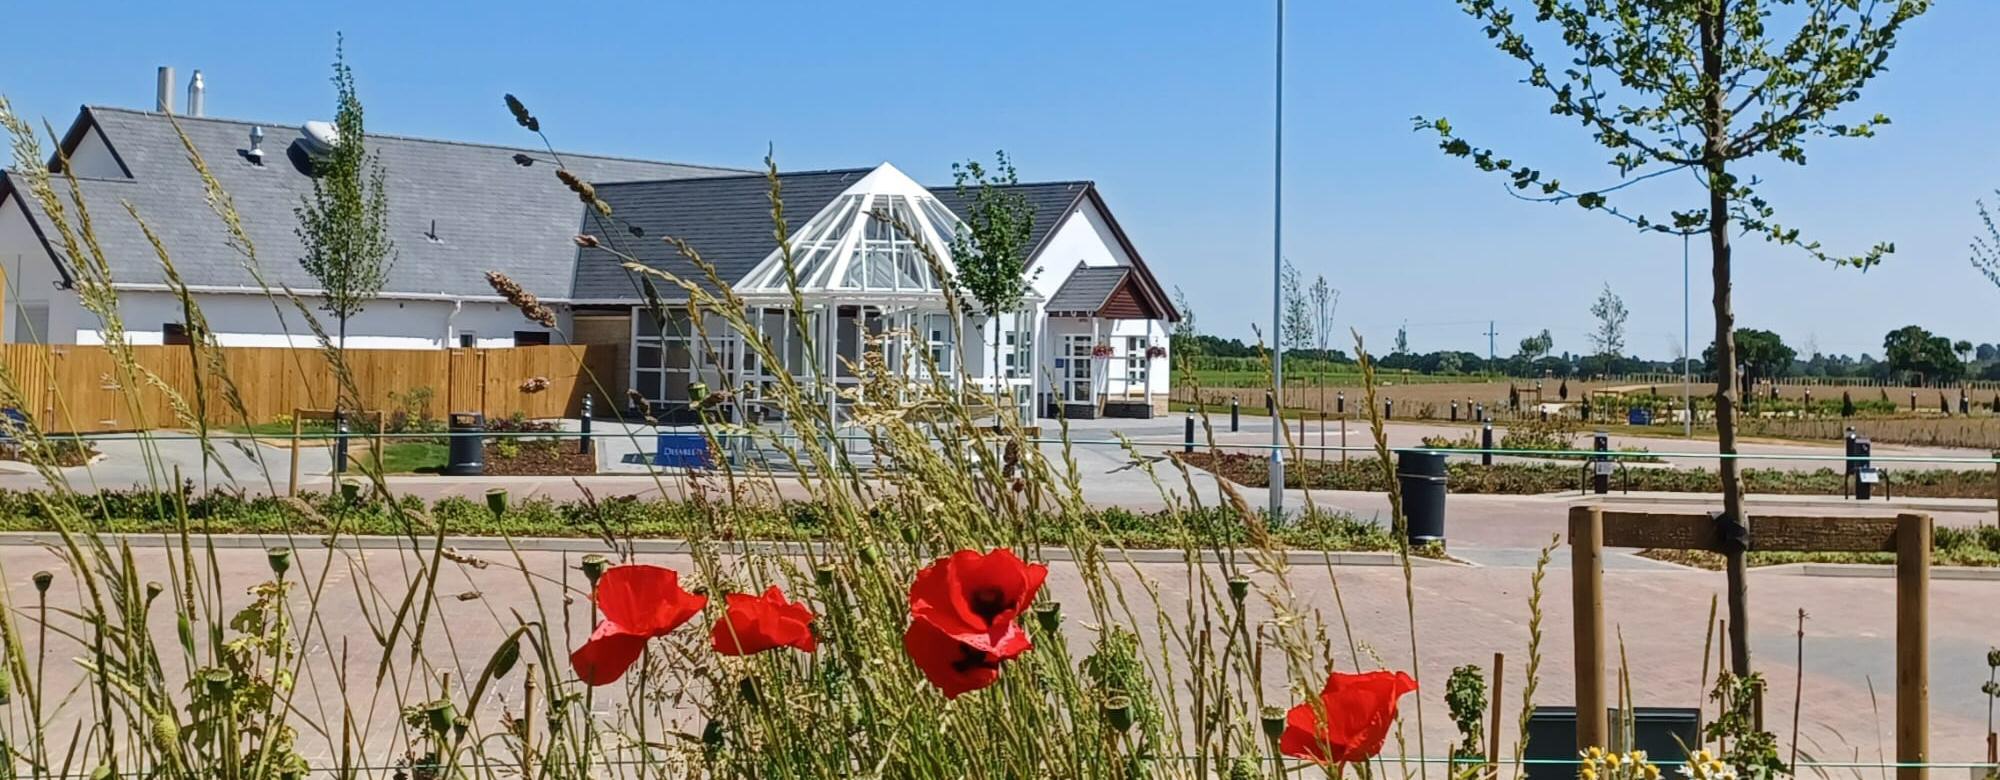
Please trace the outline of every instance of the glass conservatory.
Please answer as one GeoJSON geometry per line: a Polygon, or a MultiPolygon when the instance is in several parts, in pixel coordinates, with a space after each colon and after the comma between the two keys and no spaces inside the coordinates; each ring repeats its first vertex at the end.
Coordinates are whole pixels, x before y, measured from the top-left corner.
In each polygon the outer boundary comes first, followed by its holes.
{"type": "Polygon", "coordinates": [[[817,389],[838,417],[859,380],[857,369],[867,351],[877,352],[886,371],[920,381],[945,381],[990,395],[997,385],[1006,387],[1023,421],[1029,419],[1033,399],[1034,329],[1040,301],[1028,300],[1019,312],[993,319],[971,316],[953,329],[946,303],[946,286],[955,270],[951,245],[963,222],[927,189],[884,162],[835,197],[791,236],[789,264],[783,246],[775,249],[734,285],[761,337],[768,338],[785,365],[767,366],[719,321],[708,324],[709,346],[693,346],[685,313],[662,322],[642,312],[634,317],[635,387],[670,415],[688,407],[690,386],[750,388],[749,394],[730,414],[746,421],[771,419],[776,410],[761,407],[757,396],[775,382],[778,369],[808,384],[820,376],[828,382],[817,389]],[[998,378],[991,351],[1001,343],[998,378]]]}

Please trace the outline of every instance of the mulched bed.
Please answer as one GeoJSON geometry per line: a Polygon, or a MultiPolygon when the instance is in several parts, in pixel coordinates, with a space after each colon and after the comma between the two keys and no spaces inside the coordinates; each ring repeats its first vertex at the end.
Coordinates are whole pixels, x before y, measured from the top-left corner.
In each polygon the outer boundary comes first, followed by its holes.
{"type": "Polygon", "coordinates": [[[573,440],[519,441],[517,453],[512,457],[504,457],[495,441],[489,441],[485,448],[485,474],[496,476],[567,476],[596,474],[596,454],[578,452],[577,441],[573,440]]]}
{"type": "MultiPolygon", "coordinates": [[[[56,467],[71,467],[85,465],[99,453],[88,446],[71,441],[53,441],[47,443],[44,450],[40,453],[40,459],[49,462],[56,467]]],[[[0,445],[0,460],[28,462],[28,456],[19,445],[0,445]]]]}
{"type": "MultiPolygon", "coordinates": [[[[1582,474],[1577,464],[1541,463],[1499,463],[1490,467],[1456,461],[1448,464],[1451,493],[1530,495],[1579,490],[1582,474]]],[[[1388,478],[1378,458],[1368,457],[1342,461],[1302,459],[1287,462],[1286,487],[1321,490],[1386,491],[1388,478]]],[[[1956,498],[1994,498],[1997,482],[1992,470],[1930,470],[1892,470],[1890,494],[1896,497],[1956,498]]],[[[1842,474],[1831,469],[1806,470],[1746,469],[1741,473],[1748,493],[1771,495],[1842,495],[1842,474]]],[[[1642,466],[1625,469],[1612,478],[1612,490],[1720,493],[1720,476],[1708,469],[1672,469],[1642,466]]],[[[1171,456],[1246,486],[1261,487],[1268,485],[1266,461],[1262,455],[1236,452],[1183,454],[1176,451],[1171,456]]]]}

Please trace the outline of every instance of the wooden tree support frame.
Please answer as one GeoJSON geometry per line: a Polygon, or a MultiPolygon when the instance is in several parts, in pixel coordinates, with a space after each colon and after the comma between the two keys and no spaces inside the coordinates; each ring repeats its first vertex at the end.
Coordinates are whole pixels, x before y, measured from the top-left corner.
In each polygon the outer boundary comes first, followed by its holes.
{"type": "MultiPolygon", "coordinates": [[[[1922,780],[1927,777],[1928,745],[1928,610],[1933,520],[1928,514],[1907,513],[1889,517],[1754,516],[1750,549],[1758,551],[1837,552],[1896,552],[1896,701],[1895,750],[1898,780],[1922,780]]],[[[1573,579],[1577,749],[1607,746],[1606,637],[1603,603],[1603,551],[1604,547],[1721,551],[1723,541],[1715,518],[1707,514],[1643,512],[1605,509],[1601,506],[1577,506],[1570,509],[1569,526],[1573,579]]]]}
{"type": "MultiPolygon", "coordinates": [[[[291,437],[289,442],[290,462],[287,496],[296,496],[300,479],[300,449],[304,431],[304,424],[306,420],[333,421],[337,413],[331,410],[295,409],[292,414],[291,437]]],[[[373,418],[374,424],[374,434],[365,436],[372,442],[372,456],[377,475],[381,473],[383,467],[385,418],[381,410],[350,412],[349,417],[373,418]]]]}

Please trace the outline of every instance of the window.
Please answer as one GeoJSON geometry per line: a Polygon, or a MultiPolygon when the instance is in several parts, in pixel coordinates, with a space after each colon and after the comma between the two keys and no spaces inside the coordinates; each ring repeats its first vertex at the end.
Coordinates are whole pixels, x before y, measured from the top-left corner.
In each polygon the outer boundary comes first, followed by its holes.
{"type": "Polygon", "coordinates": [[[513,336],[514,346],[546,346],[551,343],[550,333],[543,331],[514,331],[513,336]]]}
{"type": "Polygon", "coordinates": [[[164,323],[162,327],[162,343],[166,345],[188,345],[192,343],[184,325],[179,323],[164,323]]]}
{"type": "Polygon", "coordinates": [[[1135,390],[1142,395],[1147,393],[1150,361],[1146,355],[1149,346],[1147,337],[1127,337],[1125,355],[1125,379],[1128,394],[1135,390]]]}
{"type": "Polygon", "coordinates": [[[476,333],[471,331],[461,331],[458,336],[458,346],[462,348],[476,348],[478,338],[476,333]]]}
{"type": "Polygon", "coordinates": [[[1004,375],[1011,380],[1031,376],[1033,372],[1032,353],[1033,340],[1031,334],[1011,330],[1004,333],[1003,361],[1005,369],[1004,375]]]}

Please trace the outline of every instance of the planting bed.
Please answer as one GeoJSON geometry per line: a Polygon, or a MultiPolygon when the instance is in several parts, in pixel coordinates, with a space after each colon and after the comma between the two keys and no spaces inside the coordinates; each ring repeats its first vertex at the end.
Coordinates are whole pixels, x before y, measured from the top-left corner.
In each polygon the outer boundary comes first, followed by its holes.
{"type": "MultiPolygon", "coordinates": [[[[1577,465],[1552,463],[1502,463],[1486,466],[1468,462],[1449,462],[1450,492],[1462,494],[1504,494],[1529,495],[1578,490],[1583,476],[1577,465]]],[[[1362,458],[1346,462],[1302,460],[1287,464],[1286,483],[1287,488],[1380,492],[1389,489],[1385,471],[1377,458],[1362,458]]],[[[1902,470],[1891,473],[1893,495],[1913,497],[1995,498],[1995,477],[1991,470],[1902,470]]],[[[1842,473],[1829,469],[1806,471],[1745,469],[1742,473],[1746,491],[1753,494],[1794,495],[1840,495],[1843,491],[1842,473]]],[[[1720,493],[1720,478],[1715,472],[1703,469],[1628,468],[1613,478],[1614,490],[1720,493]]],[[[1247,487],[1268,486],[1265,458],[1247,453],[1175,453],[1171,455],[1194,467],[1212,471],[1247,487]]]]}
{"type": "MultiPolygon", "coordinates": [[[[763,540],[807,540],[823,537],[825,510],[814,502],[793,502],[772,506],[705,504],[618,497],[587,502],[534,499],[517,502],[497,516],[485,504],[454,496],[428,504],[415,497],[397,498],[393,505],[370,499],[351,506],[334,497],[307,492],[301,501],[218,492],[188,498],[188,514],[193,526],[210,533],[323,534],[337,527],[347,535],[402,535],[414,531],[465,536],[758,539],[763,540]]],[[[1132,548],[1243,546],[1252,543],[1247,527],[1231,509],[1217,507],[1180,513],[1135,511],[1119,508],[1094,509],[1079,516],[1046,516],[1032,526],[1038,543],[1061,545],[1081,540],[1132,548]]],[[[1394,541],[1381,525],[1343,513],[1318,511],[1289,519],[1270,531],[1277,542],[1294,549],[1334,551],[1382,551],[1395,549],[1394,541]]],[[[98,531],[128,533],[173,533],[180,522],[168,509],[179,499],[150,491],[105,491],[77,504],[90,512],[82,520],[98,531]]],[[[0,491],[0,532],[53,531],[56,522],[33,493],[0,491]]],[[[897,519],[891,509],[870,510],[886,528],[913,528],[916,524],[897,519]]]]}

